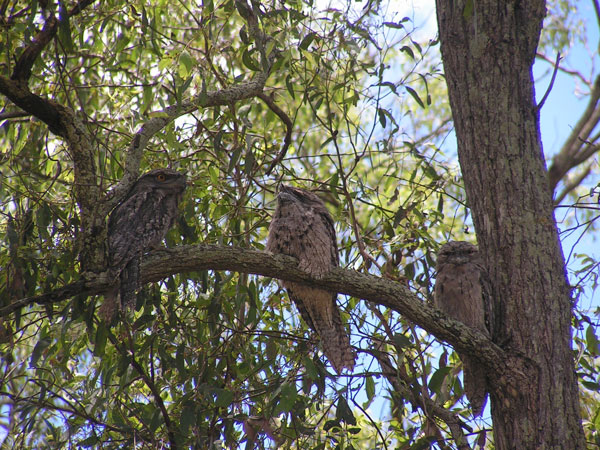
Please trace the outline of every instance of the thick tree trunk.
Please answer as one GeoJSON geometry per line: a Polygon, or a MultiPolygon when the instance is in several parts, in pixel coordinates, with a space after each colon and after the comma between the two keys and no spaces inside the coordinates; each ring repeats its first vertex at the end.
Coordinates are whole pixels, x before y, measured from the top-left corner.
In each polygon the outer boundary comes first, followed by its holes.
{"type": "Polygon", "coordinates": [[[492,374],[492,413],[496,449],[583,449],[585,444],[579,412],[578,393],[571,347],[571,304],[563,257],[554,218],[552,201],[539,133],[539,117],[534,94],[532,66],[545,12],[545,2],[541,0],[520,1],[488,0],[437,0],[437,13],[443,59],[458,143],[458,154],[479,243],[490,270],[499,317],[500,332],[497,341],[513,356],[522,360],[527,373],[517,373],[518,369],[509,367],[504,374],[492,374]]]}

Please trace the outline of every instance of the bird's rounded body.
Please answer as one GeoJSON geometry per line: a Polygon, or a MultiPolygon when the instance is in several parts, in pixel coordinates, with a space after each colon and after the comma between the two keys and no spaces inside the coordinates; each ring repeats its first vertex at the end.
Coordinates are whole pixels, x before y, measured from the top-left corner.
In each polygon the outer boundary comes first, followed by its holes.
{"type": "Polygon", "coordinates": [[[108,228],[108,262],[109,270],[115,278],[119,279],[119,292],[122,307],[132,307],[135,303],[136,290],[139,286],[139,272],[141,257],[147,251],[159,245],[164,238],[176,219],[178,205],[186,186],[186,176],[171,169],[157,169],[148,172],[141,176],[132,186],[121,202],[114,208],[109,217],[108,228]]]}
{"type": "MultiPolygon", "coordinates": [[[[450,317],[460,321],[469,326],[491,336],[492,312],[490,285],[486,270],[477,247],[467,242],[459,241],[452,241],[443,245],[438,253],[437,264],[437,272],[434,296],[436,306],[450,317]]],[[[480,415],[485,405],[487,394],[487,376],[485,368],[471,356],[459,353],[463,366],[464,385],[465,393],[470,402],[474,415],[480,415]]]]}
{"type": "MultiPolygon", "coordinates": [[[[270,226],[266,250],[272,253],[282,253],[298,259],[300,268],[315,277],[321,277],[339,264],[339,259],[333,221],[323,202],[313,193],[302,189],[282,185],[277,198],[278,203],[270,226]]],[[[287,290],[290,298],[296,305],[303,319],[320,337],[324,353],[339,374],[343,368],[353,369],[355,360],[355,355],[350,345],[349,339],[336,304],[336,294],[307,285],[283,280],[282,284],[287,290]]]]}

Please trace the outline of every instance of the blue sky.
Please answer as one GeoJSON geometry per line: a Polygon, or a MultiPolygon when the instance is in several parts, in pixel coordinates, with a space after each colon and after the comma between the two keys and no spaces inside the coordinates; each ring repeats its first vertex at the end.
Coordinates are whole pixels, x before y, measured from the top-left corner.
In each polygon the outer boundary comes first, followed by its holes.
{"type": "MultiPolygon", "coordinates": [[[[558,152],[586,107],[588,88],[577,78],[559,70],[552,88],[541,110],[540,123],[543,146],[548,161],[558,152]]],[[[575,14],[568,21],[562,17],[563,23],[573,24],[574,33],[571,39],[571,47],[566,51],[562,51],[561,68],[581,73],[585,79],[593,79],[599,70],[600,62],[597,52],[599,39],[597,22],[592,2],[573,2],[577,7],[575,14]]],[[[582,237],[583,227],[573,232],[564,232],[573,226],[574,209],[558,208],[556,212],[564,253],[571,270],[579,266],[573,255],[584,253],[593,257],[596,261],[600,260],[600,245],[595,232],[589,232],[582,237]]],[[[390,18],[397,20],[406,15],[413,21],[418,39],[433,39],[437,33],[437,27],[434,0],[391,0],[389,10],[390,18]]],[[[539,102],[548,89],[553,71],[550,64],[538,58],[534,66],[534,77],[536,81],[536,95],[539,102]]],[[[593,292],[588,288],[580,301],[579,307],[589,311],[600,307],[600,292],[593,292]]],[[[586,191],[600,183],[600,162],[596,171],[585,180],[586,191]]],[[[456,139],[450,138],[445,141],[447,146],[456,146],[456,139]]],[[[555,52],[546,56],[554,60],[557,56],[555,52]]],[[[576,280],[571,274],[571,282],[575,284],[576,280]]],[[[447,148],[450,154],[456,148],[447,148]]],[[[600,157],[596,155],[596,161],[600,161],[600,157]]]]}

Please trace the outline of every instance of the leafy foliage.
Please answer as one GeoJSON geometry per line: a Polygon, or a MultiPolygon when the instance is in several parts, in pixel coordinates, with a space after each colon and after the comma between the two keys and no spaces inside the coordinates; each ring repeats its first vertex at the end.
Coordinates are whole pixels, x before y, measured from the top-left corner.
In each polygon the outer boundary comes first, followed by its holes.
{"type": "MultiPolygon", "coordinates": [[[[454,157],[439,150],[451,129],[436,41],[418,42],[410,18],[389,17],[379,2],[319,9],[311,1],[249,2],[228,0],[203,2],[111,1],[97,2],[49,2],[8,2],[3,8],[1,74],[9,79],[16,62],[52,15],[59,18],[58,32],[36,60],[28,84],[32,93],[75,110],[89,140],[103,202],[111,202],[111,191],[127,172],[132,144],[152,119],[163,118],[195,98],[197,108],[166,123],[148,143],[139,162],[141,171],[168,166],[187,173],[192,182],[181,205],[181,217],[165,241],[169,247],[200,242],[263,249],[276,185],[281,180],[320,190],[335,218],[343,265],[408,283],[426,301],[430,301],[435,249],[449,237],[471,239],[468,212],[454,157]],[[210,94],[256,80],[262,74],[268,75],[262,95],[205,106],[210,94]],[[289,121],[292,140],[287,150],[284,138],[289,121]]],[[[104,298],[80,296],[53,304],[27,306],[0,320],[2,440],[5,446],[17,448],[175,448],[268,448],[425,448],[452,438],[447,424],[422,407],[432,401],[475,428],[472,440],[485,435],[486,421],[473,421],[461,398],[460,363],[455,354],[392,311],[351,298],[339,298],[362,364],[354,373],[335,377],[303,322],[274,281],[241,273],[204,271],[177,274],[141,289],[135,313],[124,314],[115,326],[106,325],[96,313],[104,298]]],[[[82,214],[75,188],[78,174],[71,146],[42,123],[9,102],[3,111],[0,197],[2,210],[0,307],[81,280],[82,214]]],[[[581,364],[596,374],[592,353],[586,353],[581,364]]],[[[595,333],[592,325],[589,339],[576,341],[588,350],[595,333]]]]}

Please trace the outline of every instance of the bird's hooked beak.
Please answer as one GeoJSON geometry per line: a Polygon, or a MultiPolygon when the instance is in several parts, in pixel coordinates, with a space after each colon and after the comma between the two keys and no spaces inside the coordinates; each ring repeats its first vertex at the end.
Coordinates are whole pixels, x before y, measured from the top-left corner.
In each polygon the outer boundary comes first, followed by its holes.
{"type": "Polygon", "coordinates": [[[289,187],[283,184],[281,184],[278,192],[277,199],[279,203],[285,203],[294,201],[295,198],[293,193],[289,187]]]}

